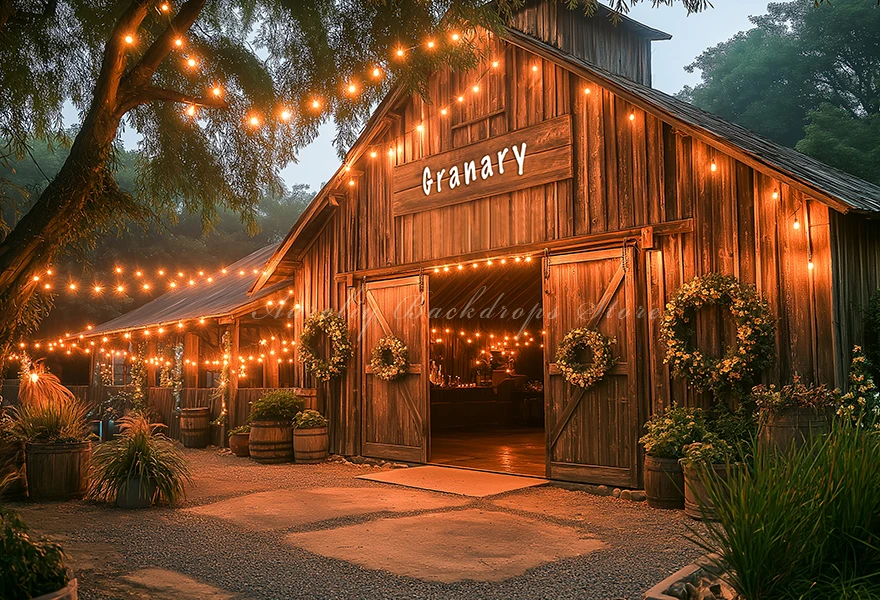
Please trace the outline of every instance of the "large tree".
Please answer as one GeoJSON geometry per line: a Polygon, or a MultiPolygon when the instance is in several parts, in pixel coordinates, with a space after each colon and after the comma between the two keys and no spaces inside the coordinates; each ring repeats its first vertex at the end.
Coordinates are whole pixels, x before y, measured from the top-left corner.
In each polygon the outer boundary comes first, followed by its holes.
{"type": "Polygon", "coordinates": [[[819,6],[812,0],[794,0],[768,4],[767,14],[750,18],[755,27],[705,51],[686,70],[701,72],[701,83],[692,88],[686,87],[679,95],[694,104],[764,135],[866,179],[880,183],[880,165],[877,161],[880,142],[880,6],[864,0],[839,0],[819,6]]]}
{"type": "MultiPolygon", "coordinates": [[[[85,245],[120,220],[162,219],[183,210],[199,214],[209,226],[222,208],[238,212],[246,223],[252,222],[258,197],[279,187],[278,169],[295,158],[295,152],[314,138],[321,122],[332,117],[338,126],[337,147],[342,150],[354,139],[357,128],[393,80],[419,92],[428,73],[447,63],[463,69],[476,64],[476,44],[468,34],[452,39],[452,32],[467,34],[478,28],[497,30],[502,18],[523,0],[290,0],[246,0],[236,3],[213,0],[0,0],[0,155],[25,157],[34,138],[50,145],[70,144],[70,152],[59,171],[0,243],[0,353],[29,330],[49,299],[36,293],[32,275],[44,271],[60,252],[85,245]],[[141,137],[136,190],[130,194],[119,188],[113,175],[122,127],[134,128],[141,137]],[[62,128],[62,110],[71,104],[82,115],[76,136],[68,140],[62,128]],[[425,43],[429,38],[437,40],[431,49],[425,43]]],[[[707,0],[659,0],[663,4],[682,3],[689,11],[706,8],[707,0]]],[[[15,204],[21,191],[4,184],[0,200],[15,204]]],[[[566,0],[571,8],[595,9],[596,0],[566,0]]],[[[625,11],[633,0],[614,0],[612,7],[625,11]]]]}

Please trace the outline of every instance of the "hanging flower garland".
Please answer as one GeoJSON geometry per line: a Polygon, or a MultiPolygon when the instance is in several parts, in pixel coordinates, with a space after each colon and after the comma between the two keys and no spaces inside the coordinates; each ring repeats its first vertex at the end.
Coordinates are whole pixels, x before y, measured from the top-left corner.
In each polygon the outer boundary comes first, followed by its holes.
{"type": "Polygon", "coordinates": [[[380,379],[387,381],[395,380],[405,375],[409,368],[408,349],[401,339],[392,335],[380,339],[372,352],[370,364],[374,375],[380,379]]]}
{"type": "Polygon", "coordinates": [[[578,328],[568,332],[558,346],[556,354],[556,365],[568,383],[586,389],[590,388],[601,380],[617,360],[611,356],[610,346],[617,343],[616,337],[607,337],[594,329],[584,328],[578,328]],[[593,362],[587,363],[579,362],[578,356],[583,350],[591,349],[593,353],[593,362]]]}
{"type": "Polygon", "coordinates": [[[343,373],[351,356],[352,348],[346,321],[334,310],[328,309],[311,315],[306,319],[300,337],[300,359],[308,372],[312,373],[318,380],[325,382],[343,373]],[[319,358],[316,346],[318,334],[323,332],[329,339],[331,344],[330,357],[326,360],[319,358]]]}
{"type": "Polygon", "coordinates": [[[664,362],[671,365],[674,376],[685,378],[698,391],[711,390],[716,393],[743,387],[761,370],[770,363],[775,348],[774,321],[766,301],[751,287],[741,285],[735,277],[712,273],[695,278],[681,286],[667,305],[660,328],[660,335],[667,348],[664,362]],[[733,316],[736,324],[736,343],[729,346],[722,358],[707,357],[693,347],[690,341],[694,331],[692,320],[696,312],[709,305],[727,308],[733,316]]]}

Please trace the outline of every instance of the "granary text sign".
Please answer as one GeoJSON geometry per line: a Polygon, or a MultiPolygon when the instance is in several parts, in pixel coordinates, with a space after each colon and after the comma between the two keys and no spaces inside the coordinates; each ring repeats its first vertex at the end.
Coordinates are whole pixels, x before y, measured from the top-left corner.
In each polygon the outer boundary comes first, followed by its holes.
{"type": "Polygon", "coordinates": [[[507,193],[572,177],[572,150],[571,117],[566,115],[528,127],[396,167],[393,171],[393,207],[395,215],[415,213],[495,195],[507,193]]]}

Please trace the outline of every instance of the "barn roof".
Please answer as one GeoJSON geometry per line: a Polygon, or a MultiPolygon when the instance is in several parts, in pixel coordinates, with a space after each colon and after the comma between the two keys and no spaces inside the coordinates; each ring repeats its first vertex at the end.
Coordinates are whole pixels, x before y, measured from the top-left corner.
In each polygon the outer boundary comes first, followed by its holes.
{"type": "MultiPolygon", "coordinates": [[[[797,151],[769,140],[739,125],[732,123],[663,92],[628,79],[596,66],[523,32],[507,27],[505,40],[526,49],[603,86],[646,111],[657,115],[687,133],[723,150],[742,162],[760,170],[769,171],[780,180],[843,213],[854,211],[869,214],[880,214],[880,187],[830,166],[797,151]]],[[[269,260],[263,273],[254,283],[250,293],[260,292],[284,257],[293,249],[297,259],[339,205],[332,197],[340,188],[341,179],[346,175],[345,165],[354,163],[361,156],[380,127],[386,115],[402,96],[398,86],[386,96],[371,116],[340,167],[319,192],[269,260]]]]}
{"type": "Polygon", "coordinates": [[[152,327],[200,318],[216,318],[226,316],[247,308],[284,287],[288,282],[282,282],[249,296],[248,291],[257,277],[253,272],[257,268],[260,273],[277,246],[273,244],[262,248],[226,267],[226,275],[220,271],[212,274],[213,283],[179,289],[168,292],[140,307],[82,333],[86,337],[109,334],[144,327],[152,327]]]}
{"type": "Polygon", "coordinates": [[[657,113],[702,134],[711,145],[721,146],[745,162],[759,163],[758,167],[771,170],[791,184],[842,212],[856,211],[868,213],[880,213],[880,187],[821,162],[795,150],[769,140],[741,126],[698,108],[661,91],[638,83],[577,58],[531,36],[509,28],[507,40],[514,44],[535,52],[547,59],[566,66],[588,79],[597,80],[613,91],[649,112],[657,113]]]}

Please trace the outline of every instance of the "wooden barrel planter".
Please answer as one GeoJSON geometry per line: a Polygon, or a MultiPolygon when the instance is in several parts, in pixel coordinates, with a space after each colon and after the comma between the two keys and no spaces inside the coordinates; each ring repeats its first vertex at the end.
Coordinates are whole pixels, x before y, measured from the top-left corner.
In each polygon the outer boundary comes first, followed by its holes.
{"type": "Polygon", "coordinates": [[[77,499],[84,498],[88,490],[89,466],[91,455],[91,442],[79,442],[77,443],[42,443],[26,444],[26,463],[28,494],[31,499],[39,501],[77,499]]]}
{"type": "Polygon", "coordinates": [[[644,476],[645,492],[649,506],[662,509],[682,509],[684,505],[684,476],[678,459],[660,458],[646,455],[644,465],[644,476]]]}
{"type": "Polygon", "coordinates": [[[327,426],[322,428],[294,429],[293,440],[293,444],[295,459],[296,463],[313,464],[323,462],[328,458],[329,439],[327,426]]]}
{"type": "Polygon", "coordinates": [[[203,448],[207,447],[210,437],[210,409],[207,407],[199,407],[195,408],[187,408],[181,409],[180,422],[180,438],[184,446],[188,448],[203,448]]]}
{"type": "Polygon", "coordinates": [[[229,446],[230,450],[235,456],[242,457],[249,457],[249,441],[250,433],[236,433],[229,436],[229,446]]]}
{"type": "Polygon", "coordinates": [[[272,464],[290,462],[293,458],[293,449],[292,440],[293,436],[291,423],[284,421],[253,421],[251,425],[248,448],[250,457],[260,463],[272,464]]]}
{"type": "Polygon", "coordinates": [[[703,520],[718,520],[715,508],[709,497],[705,483],[706,477],[714,475],[719,481],[726,482],[728,475],[728,466],[724,464],[717,464],[709,466],[688,463],[683,466],[684,482],[684,497],[685,501],[684,508],[686,514],[694,519],[703,520]]]}
{"type": "Polygon", "coordinates": [[[788,449],[801,447],[813,439],[829,432],[829,421],[826,415],[808,407],[786,407],[781,410],[762,414],[762,424],[758,439],[758,448],[763,451],[783,451],[788,449]]]}

